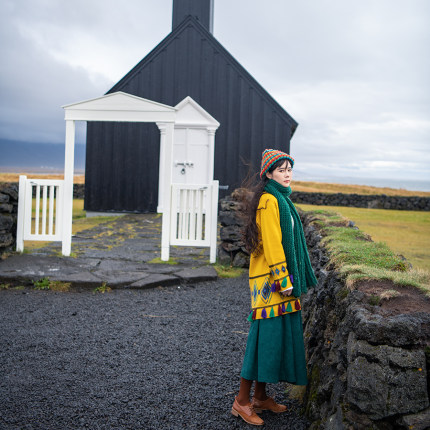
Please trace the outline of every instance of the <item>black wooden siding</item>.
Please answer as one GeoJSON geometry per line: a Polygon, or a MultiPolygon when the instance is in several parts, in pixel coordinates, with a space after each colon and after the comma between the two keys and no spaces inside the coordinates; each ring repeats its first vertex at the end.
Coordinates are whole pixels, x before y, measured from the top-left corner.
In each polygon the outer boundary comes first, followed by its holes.
{"type": "MultiPolygon", "coordinates": [[[[221,185],[228,185],[230,191],[240,185],[250,169],[254,171],[258,170],[262,152],[265,148],[272,147],[288,151],[291,137],[298,125],[279,105],[213,37],[195,18],[189,17],[108,92],[121,91],[169,105],[174,106],[187,96],[191,97],[220,122],[215,141],[215,162],[214,175],[221,185]]],[[[88,123],[87,142],[85,209],[97,211],[128,211],[151,212],[156,210],[158,191],[159,151],[159,131],[155,125],[142,124],[88,123]]]]}

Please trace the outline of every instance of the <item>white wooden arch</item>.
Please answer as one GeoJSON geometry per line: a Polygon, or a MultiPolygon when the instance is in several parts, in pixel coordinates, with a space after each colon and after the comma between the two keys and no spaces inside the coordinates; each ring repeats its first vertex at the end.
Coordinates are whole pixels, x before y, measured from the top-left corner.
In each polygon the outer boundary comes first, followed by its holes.
{"type": "MultiPolygon", "coordinates": [[[[17,251],[24,251],[24,240],[62,240],[62,255],[69,256],[71,252],[74,166],[75,128],[75,121],[149,122],[155,122],[162,130],[166,162],[171,164],[172,149],[174,134],[174,124],[176,116],[176,108],[121,92],[117,92],[100,97],[63,106],[65,113],[66,128],[64,181],[57,181],[51,184],[46,181],[28,179],[24,176],[20,176],[20,183],[17,230],[17,251]],[[39,206],[40,194],[36,199],[36,225],[32,232],[31,206],[32,187],[37,187],[37,193],[43,188],[43,212],[42,233],[39,232],[39,206]],[[45,229],[45,222],[49,217],[49,227],[45,229]],[[55,223],[52,218],[55,210],[55,223]],[[50,204],[46,210],[47,199],[50,204]],[[54,194],[56,201],[54,210],[54,194]],[[55,225],[55,235],[53,232],[55,225]]],[[[170,190],[166,189],[163,194],[166,201],[163,205],[167,208],[163,216],[162,255],[169,255],[169,227],[170,190]]],[[[166,169],[164,187],[170,187],[171,181],[171,169],[166,169]]]]}
{"type": "MultiPolygon", "coordinates": [[[[75,121],[106,121],[129,122],[155,122],[162,132],[165,151],[163,155],[166,159],[166,165],[172,165],[172,148],[174,136],[174,124],[176,117],[176,108],[121,92],[117,92],[94,99],[63,106],[65,111],[66,131],[66,138],[64,204],[64,217],[63,226],[65,226],[63,245],[63,255],[70,255],[71,249],[73,192],[74,160],[75,130],[75,121]]],[[[167,254],[167,260],[169,253],[170,218],[170,197],[171,169],[167,169],[164,173],[165,180],[163,185],[166,189],[163,194],[164,201],[163,206],[167,209],[163,212],[162,225],[162,239],[161,250],[162,256],[167,254]]]]}

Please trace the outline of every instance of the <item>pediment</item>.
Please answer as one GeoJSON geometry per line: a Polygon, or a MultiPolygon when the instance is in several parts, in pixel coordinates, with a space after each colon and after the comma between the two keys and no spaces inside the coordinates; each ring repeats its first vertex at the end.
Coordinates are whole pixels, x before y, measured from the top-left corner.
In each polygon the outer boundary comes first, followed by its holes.
{"type": "Polygon", "coordinates": [[[196,102],[192,98],[188,96],[178,104],[174,107],[177,110],[175,124],[177,126],[191,126],[212,127],[219,128],[220,123],[214,118],[196,102]]]}
{"type": "Polygon", "coordinates": [[[63,106],[64,109],[74,109],[97,110],[136,111],[147,112],[174,112],[176,108],[156,102],[122,92],[115,92],[101,97],[63,106]]]}
{"type": "Polygon", "coordinates": [[[66,120],[101,121],[140,122],[174,122],[177,110],[173,107],[149,100],[122,92],[114,92],[97,98],[63,106],[66,120]]]}

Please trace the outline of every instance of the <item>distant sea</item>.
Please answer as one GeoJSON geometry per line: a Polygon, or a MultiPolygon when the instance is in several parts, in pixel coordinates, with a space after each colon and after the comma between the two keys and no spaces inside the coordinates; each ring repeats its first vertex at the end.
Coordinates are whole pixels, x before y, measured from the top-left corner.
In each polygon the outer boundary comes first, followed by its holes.
{"type": "MultiPolygon", "coordinates": [[[[63,173],[64,169],[65,145],[63,144],[35,143],[23,142],[0,139],[0,172],[20,173],[24,171],[28,173],[63,173]]],[[[85,168],[85,145],[81,144],[75,144],[74,164],[75,168],[75,173],[83,173],[85,168]]]]}

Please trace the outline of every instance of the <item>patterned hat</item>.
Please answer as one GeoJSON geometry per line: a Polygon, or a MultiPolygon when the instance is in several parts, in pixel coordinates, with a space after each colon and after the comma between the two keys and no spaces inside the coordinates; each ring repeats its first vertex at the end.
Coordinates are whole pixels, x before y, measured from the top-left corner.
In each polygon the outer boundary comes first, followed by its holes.
{"type": "Polygon", "coordinates": [[[294,159],[288,154],[278,150],[272,149],[265,149],[262,155],[261,169],[260,174],[260,178],[263,178],[264,174],[268,171],[273,164],[282,159],[285,159],[290,161],[292,168],[294,164],[294,159]]]}

